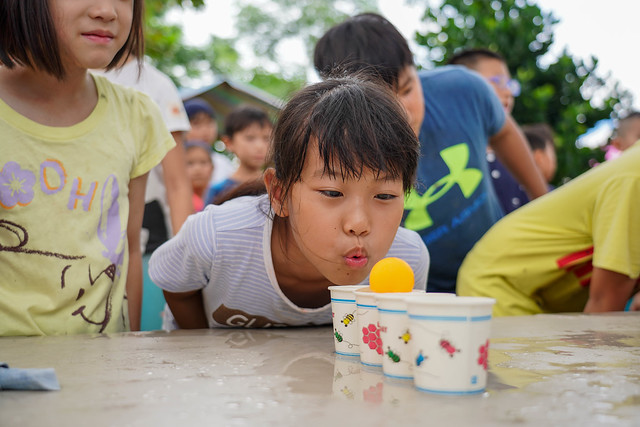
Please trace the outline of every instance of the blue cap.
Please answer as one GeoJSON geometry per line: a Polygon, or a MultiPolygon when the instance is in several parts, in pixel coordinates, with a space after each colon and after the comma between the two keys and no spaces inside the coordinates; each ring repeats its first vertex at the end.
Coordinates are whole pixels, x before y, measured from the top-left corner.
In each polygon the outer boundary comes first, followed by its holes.
{"type": "Polygon", "coordinates": [[[189,119],[191,119],[197,114],[201,112],[205,113],[212,118],[216,118],[216,113],[209,103],[200,98],[193,98],[184,102],[184,107],[186,112],[189,119]]]}

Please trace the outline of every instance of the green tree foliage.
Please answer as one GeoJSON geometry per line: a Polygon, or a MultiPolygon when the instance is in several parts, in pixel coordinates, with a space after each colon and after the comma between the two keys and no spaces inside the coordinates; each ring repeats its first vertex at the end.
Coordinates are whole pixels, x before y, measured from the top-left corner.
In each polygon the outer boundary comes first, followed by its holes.
{"type": "Polygon", "coordinates": [[[198,9],[204,5],[204,0],[146,0],[147,45],[146,53],[157,67],[171,77],[179,85],[190,79],[213,73],[219,76],[225,75],[237,80],[251,84],[281,98],[285,98],[306,84],[308,70],[311,64],[312,51],[316,41],[326,29],[350,15],[364,11],[376,10],[376,0],[329,0],[320,2],[312,0],[240,0],[237,5],[239,11],[236,17],[238,35],[231,40],[212,36],[208,44],[203,47],[185,46],[181,26],[167,24],[166,14],[173,7],[192,7],[198,9]],[[283,64],[280,59],[281,50],[286,48],[285,43],[292,40],[301,41],[306,50],[298,64],[283,64]],[[251,58],[246,58],[248,51],[251,58]]]}
{"type": "Polygon", "coordinates": [[[429,48],[425,68],[443,64],[456,52],[462,49],[483,47],[499,52],[505,57],[511,74],[521,82],[522,94],[517,98],[513,116],[521,124],[545,122],[551,125],[556,134],[558,165],[557,182],[574,177],[588,169],[590,159],[602,160],[602,151],[585,148],[577,150],[575,140],[600,119],[615,117],[616,113],[628,109],[632,102],[631,95],[616,83],[611,84],[608,77],[602,77],[597,74],[598,59],[593,57],[586,61],[571,56],[565,51],[552,64],[544,65],[545,56],[553,43],[553,26],[559,21],[550,13],[543,13],[539,7],[531,1],[519,0],[484,0],[480,1],[462,0],[444,0],[438,8],[427,5],[423,20],[428,24],[428,31],[416,34],[416,42],[429,48]]]}
{"type": "Polygon", "coordinates": [[[173,7],[192,7],[200,10],[204,5],[204,0],[193,0],[189,1],[177,0],[145,0],[145,53],[159,69],[171,77],[175,83],[179,84],[178,76],[195,77],[199,76],[202,71],[203,66],[202,62],[207,50],[186,45],[183,40],[182,28],[178,25],[169,24],[166,20],[166,14],[173,7]]]}
{"type": "Polygon", "coordinates": [[[235,46],[243,45],[249,48],[260,61],[250,83],[284,99],[307,82],[307,72],[311,64],[313,48],[317,40],[329,28],[352,14],[376,9],[376,0],[327,0],[323,1],[309,0],[240,0],[238,3],[240,10],[237,16],[237,27],[238,35],[235,41],[235,46]],[[282,64],[281,59],[282,49],[286,49],[286,43],[294,40],[302,43],[306,51],[302,52],[303,57],[295,64],[282,64]]]}

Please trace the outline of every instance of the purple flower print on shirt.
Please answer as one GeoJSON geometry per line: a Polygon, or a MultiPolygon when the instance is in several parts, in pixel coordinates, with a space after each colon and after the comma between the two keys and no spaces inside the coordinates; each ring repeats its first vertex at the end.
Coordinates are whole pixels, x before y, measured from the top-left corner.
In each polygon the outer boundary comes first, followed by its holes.
{"type": "Polygon", "coordinates": [[[7,162],[0,172],[0,205],[5,208],[10,209],[17,204],[21,206],[26,206],[33,200],[34,194],[33,188],[36,180],[34,173],[26,169],[22,169],[18,163],[14,162],[7,162]]]}

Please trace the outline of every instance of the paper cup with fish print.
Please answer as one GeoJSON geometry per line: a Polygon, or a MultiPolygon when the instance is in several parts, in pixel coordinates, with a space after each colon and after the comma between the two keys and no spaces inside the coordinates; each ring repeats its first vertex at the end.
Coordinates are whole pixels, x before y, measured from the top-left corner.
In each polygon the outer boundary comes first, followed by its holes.
{"type": "Polygon", "coordinates": [[[478,297],[434,298],[415,298],[411,297],[406,299],[411,333],[411,356],[413,363],[414,384],[420,391],[450,395],[464,395],[482,393],[486,386],[487,378],[489,343],[492,310],[495,300],[490,298],[478,297]]]}

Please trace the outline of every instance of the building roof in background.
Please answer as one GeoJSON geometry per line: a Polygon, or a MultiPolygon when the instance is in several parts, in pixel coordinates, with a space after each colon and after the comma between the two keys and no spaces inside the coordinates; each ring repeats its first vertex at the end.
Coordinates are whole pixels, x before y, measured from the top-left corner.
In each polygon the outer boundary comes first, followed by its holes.
{"type": "Polygon", "coordinates": [[[284,102],[278,98],[250,85],[234,81],[227,78],[222,78],[217,80],[212,84],[196,89],[183,88],[179,90],[183,101],[198,97],[208,102],[214,109],[218,118],[223,121],[232,109],[239,105],[246,104],[254,105],[265,109],[270,116],[275,119],[284,102]]]}

